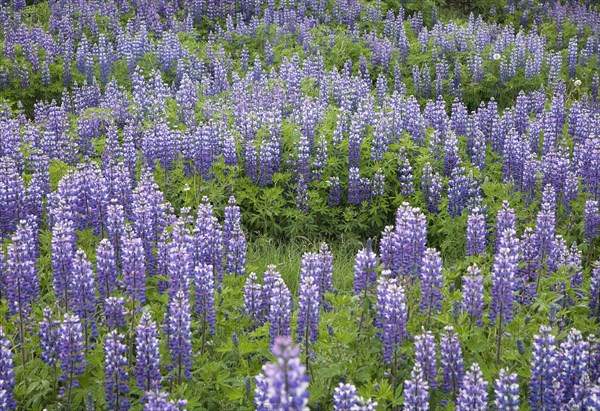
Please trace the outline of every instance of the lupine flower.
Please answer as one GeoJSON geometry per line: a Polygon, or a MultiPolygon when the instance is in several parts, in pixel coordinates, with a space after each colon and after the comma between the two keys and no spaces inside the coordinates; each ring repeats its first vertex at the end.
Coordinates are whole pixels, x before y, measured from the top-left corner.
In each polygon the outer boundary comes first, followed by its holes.
{"type": "Polygon", "coordinates": [[[562,396],[562,403],[568,403],[573,397],[575,393],[575,387],[580,381],[584,374],[588,372],[589,347],[587,341],[584,340],[581,332],[576,329],[571,329],[565,340],[561,342],[560,346],[557,353],[557,369],[559,373],[557,377],[558,382],[562,396]]]}
{"type": "Polygon", "coordinates": [[[43,319],[39,324],[39,330],[38,335],[40,338],[40,343],[42,351],[41,358],[46,364],[51,366],[57,364],[59,353],[58,341],[60,321],[54,320],[52,311],[50,307],[44,307],[42,314],[43,319]]]}
{"type": "Polygon", "coordinates": [[[473,256],[485,253],[486,243],[486,227],[485,218],[478,207],[476,207],[471,210],[467,220],[467,231],[466,235],[467,239],[466,244],[466,256],[473,256]]]}
{"type": "Polygon", "coordinates": [[[445,392],[451,392],[458,393],[464,373],[464,366],[462,350],[460,341],[452,326],[446,326],[441,338],[440,345],[442,372],[443,381],[442,385],[445,392]]]}
{"type": "Polygon", "coordinates": [[[105,389],[107,405],[107,409],[112,410],[129,410],[129,400],[127,396],[129,389],[127,384],[129,377],[126,369],[127,365],[127,358],[126,356],[127,348],[123,342],[123,336],[114,330],[107,334],[104,341],[105,363],[105,389]]]}
{"type": "Polygon", "coordinates": [[[499,377],[495,380],[494,389],[495,392],[494,409],[498,411],[519,411],[519,407],[520,403],[519,394],[518,376],[514,373],[510,373],[505,367],[499,371],[499,377]]]}
{"type": "Polygon", "coordinates": [[[354,290],[357,296],[362,300],[368,292],[374,288],[377,280],[377,271],[378,263],[376,254],[368,247],[358,252],[354,264],[354,290]]]}
{"type": "Polygon", "coordinates": [[[380,282],[377,289],[378,299],[378,323],[382,330],[380,338],[384,346],[384,361],[389,364],[396,357],[398,348],[402,345],[404,340],[408,335],[406,328],[408,319],[408,314],[404,289],[393,279],[380,282]]]}
{"type": "Polygon", "coordinates": [[[498,321],[501,326],[509,323],[513,317],[515,282],[518,266],[518,258],[514,253],[516,238],[516,233],[512,230],[505,230],[501,237],[498,253],[495,258],[492,274],[492,289],[491,293],[492,299],[490,307],[490,321],[493,326],[498,321]]]}
{"type": "Polygon", "coordinates": [[[394,276],[399,275],[414,275],[418,274],[422,264],[424,255],[426,248],[427,226],[426,220],[424,214],[417,208],[413,208],[407,203],[403,203],[398,209],[396,215],[396,223],[394,233],[394,238],[392,248],[392,262],[390,268],[394,276]]]}
{"type": "Polygon", "coordinates": [[[478,364],[474,363],[466,373],[463,379],[456,403],[456,411],[486,411],[488,408],[487,404],[488,400],[487,390],[486,392],[487,383],[483,379],[483,375],[478,364]]]}
{"type": "Polygon", "coordinates": [[[554,387],[555,380],[558,375],[558,370],[556,346],[555,338],[550,327],[541,325],[539,334],[534,335],[532,353],[531,374],[529,388],[529,403],[532,409],[547,410],[555,410],[558,403],[559,398],[556,398],[556,391],[554,387]]]}
{"type": "Polygon", "coordinates": [[[122,270],[123,276],[123,280],[125,287],[125,292],[130,298],[133,305],[130,309],[135,310],[136,303],[145,304],[145,296],[146,280],[144,251],[141,240],[133,235],[133,232],[123,238],[122,256],[123,266],[122,270]]]}
{"type": "Polygon", "coordinates": [[[86,349],[88,348],[89,337],[96,334],[95,318],[96,302],[94,274],[92,270],[92,265],[87,259],[84,251],[78,248],[72,266],[72,283],[70,287],[73,294],[72,301],[72,308],[74,313],[78,316],[81,321],[83,326],[86,349]]]}
{"type": "Polygon", "coordinates": [[[191,321],[190,304],[183,291],[179,290],[169,303],[168,316],[166,319],[165,330],[168,337],[168,347],[170,351],[172,361],[168,368],[175,371],[176,375],[176,380],[179,384],[183,378],[190,379],[191,375],[192,348],[191,321]]]}
{"type": "Polygon", "coordinates": [[[594,267],[591,273],[589,305],[590,309],[590,317],[600,319],[600,262],[596,262],[594,267]]]}
{"type": "Polygon", "coordinates": [[[69,301],[71,297],[69,290],[72,283],[72,264],[75,251],[75,228],[73,222],[69,220],[61,220],[55,222],[52,232],[52,263],[55,293],[62,302],[63,307],[68,311],[69,305],[69,301]]]}
{"type": "Polygon", "coordinates": [[[420,272],[421,288],[421,312],[429,316],[433,312],[441,310],[442,306],[442,297],[441,290],[443,285],[442,282],[442,261],[440,252],[432,248],[428,248],[424,254],[420,272]]]}
{"type": "Polygon", "coordinates": [[[467,268],[467,275],[463,276],[463,289],[462,308],[468,315],[475,324],[481,327],[482,323],[481,319],[482,317],[484,302],[484,294],[485,294],[483,277],[479,268],[475,263],[467,268]]]}
{"type": "Polygon", "coordinates": [[[305,367],[301,363],[299,357],[299,347],[293,346],[289,338],[280,336],[274,339],[272,351],[276,361],[263,366],[262,373],[256,377],[256,388],[254,396],[254,403],[258,411],[269,411],[275,409],[290,411],[308,411],[308,405],[309,393],[307,389],[309,385],[305,367]]]}
{"type": "Polygon", "coordinates": [[[0,391],[3,392],[1,404],[4,405],[3,409],[8,410],[14,410],[17,406],[14,396],[15,378],[13,358],[13,354],[11,350],[11,342],[5,337],[4,329],[0,326],[0,391]]]}
{"type": "Polygon", "coordinates": [[[150,392],[154,390],[159,390],[161,386],[160,355],[159,349],[160,345],[159,337],[157,327],[155,323],[148,312],[144,312],[136,329],[136,356],[135,373],[137,384],[141,392],[150,392]]]}
{"type": "Polygon", "coordinates": [[[102,239],[99,244],[96,251],[96,269],[98,288],[101,300],[108,298],[112,292],[117,287],[118,281],[116,258],[114,249],[111,243],[108,239],[102,239]]]}
{"type": "Polygon", "coordinates": [[[320,305],[324,310],[328,311],[332,308],[327,301],[325,294],[328,292],[333,290],[332,281],[333,283],[333,256],[327,244],[324,241],[320,246],[318,256],[318,269],[316,275],[315,281],[317,284],[319,290],[320,300],[320,305]]]}
{"type": "Polygon", "coordinates": [[[176,402],[173,400],[168,400],[168,394],[157,390],[153,390],[146,392],[145,396],[147,400],[144,406],[144,411],[185,411],[185,407],[187,404],[187,400],[180,400],[176,402]]]}
{"type": "Polygon", "coordinates": [[[108,297],[104,302],[104,311],[105,323],[108,328],[113,329],[126,326],[126,318],[125,318],[128,313],[125,307],[125,302],[124,298],[120,297],[108,297]]]}
{"type": "Polygon", "coordinates": [[[203,264],[202,263],[194,267],[194,286],[195,290],[194,309],[195,313],[201,317],[201,329],[203,333],[206,332],[211,334],[215,333],[216,314],[214,304],[214,291],[213,270],[211,265],[203,264]]]}
{"type": "Polygon", "coordinates": [[[261,294],[261,310],[263,314],[261,320],[261,324],[263,320],[268,321],[267,317],[269,313],[271,305],[271,299],[273,288],[277,279],[281,277],[280,273],[276,271],[276,265],[268,265],[266,270],[263,276],[263,284],[261,294]]]}
{"type": "MultiPolygon", "coordinates": [[[[297,343],[304,342],[304,347],[314,344],[318,340],[319,308],[319,295],[317,286],[314,277],[308,275],[301,277],[299,290],[298,305],[297,334],[297,343]]],[[[305,355],[309,355],[309,352],[305,352],[305,355]]]]}
{"type": "Polygon", "coordinates": [[[429,386],[427,381],[424,376],[420,363],[415,363],[411,375],[410,380],[405,381],[403,394],[404,398],[404,410],[409,411],[429,411],[429,386]]]}
{"type": "Polygon", "coordinates": [[[225,245],[226,259],[226,268],[228,273],[236,275],[245,275],[246,255],[246,238],[239,224],[235,224],[232,231],[231,236],[225,245]]]}
{"type": "Polygon", "coordinates": [[[65,314],[62,322],[58,331],[58,341],[60,365],[62,372],[59,380],[65,384],[61,389],[61,393],[66,396],[67,409],[71,405],[72,389],[79,386],[79,382],[76,376],[83,374],[86,364],[84,354],[85,345],[84,344],[84,337],[82,329],[82,325],[78,316],[69,314],[65,314]]]}
{"type": "Polygon", "coordinates": [[[261,297],[262,287],[258,280],[258,278],[254,272],[251,272],[246,280],[244,288],[244,309],[247,316],[255,323],[259,324],[263,315],[261,308],[261,297]]]}
{"type": "Polygon", "coordinates": [[[334,406],[334,411],[350,411],[355,410],[359,401],[359,397],[358,397],[356,388],[353,384],[348,384],[340,383],[334,390],[333,400],[334,406]]]}
{"type": "Polygon", "coordinates": [[[292,297],[290,292],[281,277],[276,277],[271,289],[270,296],[270,304],[267,319],[270,324],[269,334],[272,342],[278,336],[290,336],[291,332],[290,328],[292,304],[292,297]]]}
{"type": "Polygon", "coordinates": [[[428,384],[428,386],[433,392],[437,387],[438,365],[436,344],[434,334],[430,331],[428,331],[423,334],[415,336],[414,351],[415,349],[415,366],[419,364],[423,377],[428,384]]]}

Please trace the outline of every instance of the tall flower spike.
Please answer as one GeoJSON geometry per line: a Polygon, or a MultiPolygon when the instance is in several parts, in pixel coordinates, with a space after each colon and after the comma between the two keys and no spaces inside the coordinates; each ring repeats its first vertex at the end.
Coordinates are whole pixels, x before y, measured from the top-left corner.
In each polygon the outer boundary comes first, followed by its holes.
{"type": "Polygon", "coordinates": [[[319,266],[318,277],[316,281],[318,285],[322,308],[327,311],[331,310],[331,307],[327,301],[325,293],[333,290],[333,256],[326,242],[321,243],[318,255],[319,261],[319,266]]]}
{"type": "Polygon", "coordinates": [[[135,237],[131,231],[123,239],[122,255],[123,269],[123,280],[125,287],[125,292],[130,298],[132,305],[131,309],[135,311],[135,304],[145,304],[145,296],[146,280],[144,252],[142,242],[139,238],[135,237]]]}
{"type": "Polygon", "coordinates": [[[129,409],[129,400],[127,396],[129,389],[127,384],[129,377],[126,369],[127,365],[127,358],[126,356],[127,348],[123,341],[123,336],[114,330],[107,334],[104,341],[105,363],[105,389],[107,405],[108,410],[120,411],[129,409]]]}
{"type": "Polygon", "coordinates": [[[50,307],[44,307],[42,314],[43,319],[39,324],[39,330],[38,335],[40,338],[40,343],[42,351],[41,358],[47,365],[51,366],[57,364],[59,352],[58,347],[58,341],[60,321],[54,320],[52,311],[50,307]]]}
{"type": "Polygon", "coordinates": [[[487,411],[488,396],[486,390],[487,382],[483,380],[483,375],[478,364],[474,363],[464,376],[456,403],[456,411],[487,411]]]}
{"type": "Polygon", "coordinates": [[[588,373],[589,349],[588,342],[584,340],[581,332],[576,329],[571,329],[566,339],[561,342],[557,355],[559,375],[558,380],[562,397],[562,403],[568,403],[573,397],[575,393],[575,388],[585,373],[588,373]]]}
{"type": "Polygon", "coordinates": [[[154,390],[159,390],[161,386],[160,357],[159,349],[160,345],[159,336],[156,324],[152,319],[148,312],[144,312],[136,329],[136,355],[135,374],[138,388],[143,392],[148,392],[154,390]]]}
{"type": "Polygon", "coordinates": [[[484,296],[485,292],[484,287],[484,280],[478,265],[474,264],[467,268],[467,274],[463,278],[463,290],[462,307],[472,321],[477,325],[481,327],[482,325],[482,316],[484,305],[484,296]]]}
{"type": "Polygon", "coordinates": [[[554,409],[559,400],[556,396],[556,391],[554,387],[554,383],[558,373],[557,362],[556,343],[555,338],[552,334],[552,329],[547,326],[541,326],[539,334],[534,335],[532,353],[531,374],[529,388],[529,403],[532,409],[537,409],[542,410],[546,409],[550,410],[554,409]]]}
{"type": "Polygon", "coordinates": [[[254,401],[257,411],[270,411],[275,409],[301,411],[308,411],[309,385],[306,369],[301,363],[299,357],[299,347],[293,346],[289,338],[279,336],[273,341],[272,352],[275,357],[275,362],[269,363],[263,366],[262,373],[256,377],[256,387],[254,397],[254,401]]]}
{"type": "Polygon", "coordinates": [[[504,368],[499,371],[499,377],[495,380],[494,389],[495,394],[494,407],[495,411],[519,411],[520,402],[519,393],[518,376],[513,373],[509,373],[508,369],[504,368]]]}
{"type": "Polygon", "coordinates": [[[424,254],[420,272],[421,288],[421,312],[429,317],[433,312],[441,310],[442,306],[442,296],[441,292],[442,286],[442,261],[440,252],[432,248],[428,248],[424,254]]]}
{"type": "Polygon", "coordinates": [[[176,402],[173,400],[168,400],[168,394],[157,390],[146,391],[145,397],[147,400],[144,406],[144,411],[185,411],[185,407],[187,404],[187,400],[180,400],[176,402]]]}
{"type": "Polygon", "coordinates": [[[415,354],[415,365],[419,364],[421,370],[429,388],[433,391],[437,388],[438,365],[436,344],[434,334],[430,331],[428,331],[423,334],[415,336],[415,342],[414,346],[415,354]]]}
{"type": "Polygon", "coordinates": [[[340,383],[334,390],[333,400],[334,406],[334,411],[351,411],[357,408],[359,400],[357,393],[356,387],[352,384],[348,384],[340,383]]]}
{"type": "Polygon", "coordinates": [[[374,288],[377,280],[377,271],[378,263],[377,256],[370,248],[366,248],[358,252],[354,264],[354,289],[356,294],[359,298],[361,300],[374,288]]]}
{"type": "Polygon", "coordinates": [[[515,283],[518,266],[518,257],[515,253],[516,232],[509,229],[502,232],[498,252],[495,258],[492,274],[492,288],[491,293],[492,299],[490,307],[490,319],[492,326],[498,322],[502,327],[509,323],[513,317],[515,283]]]}
{"type": "Polygon", "coordinates": [[[14,396],[15,379],[13,358],[13,354],[11,350],[11,342],[5,337],[4,329],[0,326],[0,391],[3,395],[2,401],[0,404],[3,405],[2,409],[9,410],[14,410],[17,406],[14,396]]]}
{"type": "Polygon", "coordinates": [[[59,334],[58,341],[60,365],[62,372],[59,380],[65,384],[61,388],[61,394],[65,396],[67,409],[71,406],[72,394],[72,389],[79,386],[79,382],[76,376],[83,374],[86,365],[84,354],[84,338],[81,323],[79,317],[69,314],[65,314],[59,329],[59,334]]]}
{"type": "Polygon", "coordinates": [[[172,361],[168,368],[174,370],[177,383],[180,383],[184,378],[191,379],[192,344],[190,304],[188,300],[180,289],[169,303],[169,315],[166,321],[166,332],[168,336],[168,347],[170,351],[172,361]]]}
{"type": "Polygon", "coordinates": [[[72,221],[67,219],[62,219],[55,222],[52,231],[52,240],[51,244],[52,260],[52,266],[54,274],[54,288],[56,296],[62,303],[62,305],[68,312],[70,296],[69,290],[72,283],[72,264],[75,253],[75,244],[76,240],[75,227],[72,221]]]}
{"type": "Polygon", "coordinates": [[[290,292],[283,280],[279,277],[276,277],[271,289],[269,315],[268,313],[267,319],[270,324],[269,334],[272,342],[278,336],[290,336],[291,332],[290,328],[292,304],[292,297],[290,292]]]}
{"type": "Polygon", "coordinates": [[[98,288],[101,300],[108,298],[113,291],[117,288],[118,283],[118,279],[116,259],[114,248],[110,241],[105,238],[100,241],[96,251],[96,269],[98,288]]]}
{"type": "Polygon", "coordinates": [[[260,324],[262,317],[261,305],[260,307],[262,287],[258,280],[258,278],[254,272],[251,272],[247,278],[244,287],[244,309],[246,314],[254,324],[260,324]]]}
{"type": "Polygon", "coordinates": [[[318,289],[314,277],[308,276],[303,276],[301,280],[299,289],[298,306],[297,333],[297,344],[302,342],[305,350],[305,355],[310,356],[309,346],[315,343],[318,339],[319,309],[319,298],[318,289]]]}
{"type": "Polygon", "coordinates": [[[589,305],[590,309],[590,317],[600,320],[600,261],[597,261],[594,265],[594,267],[591,273],[589,305]]]}
{"type": "Polygon", "coordinates": [[[445,392],[451,392],[458,393],[464,373],[464,366],[462,350],[460,341],[452,326],[446,326],[441,338],[440,345],[442,372],[443,381],[442,385],[445,392]]]}
{"type": "Polygon", "coordinates": [[[381,301],[378,313],[378,323],[382,329],[380,337],[384,346],[384,361],[389,364],[395,360],[397,355],[398,349],[408,335],[406,328],[408,319],[408,314],[405,293],[403,287],[398,284],[393,278],[388,280],[380,282],[377,292],[378,294],[378,301],[381,301]]]}
{"type": "Polygon", "coordinates": [[[225,245],[226,259],[226,268],[228,273],[236,275],[245,275],[246,257],[246,239],[244,233],[239,224],[235,223],[231,235],[225,245]]]}
{"type": "Polygon", "coordinates": [[[466,256],[474,256],[485,253],[486,245],[486,227],[485,218],[478,207],[476,207],[471,210],[467,220],[466,243],[466,256]]]}
{"type": "Polygon", "coordinates": [[[411,371],[410,380],[405,381],[403,394],[404,398],[404,411],[429,411],[429,386],[419,363],[415,363],[413,370],[411,371]]]}
{"type": "Polygon", "coordinates": [[[194,267],[194,279],[195,297],[194,301],[195,313],[200,316],[201,325],[200,327],[204,339],[206,333],[214,334],[215,332],[216,317],[214,297],[214,291],[213,270],[211,265],[203,264],[202,263],[194,267]]]}
{"type": "Polygon", "coordinates": [[[92,265],[87,259],[84,251],[78,248],[73,263],[73,270],[71,290],[73,295],[72,300],[73,312],[78,316],[82,323],[86,348],[87,351],[89,341],[91,336],[96,334],[95,316],[96,304],[96,291],[94,274],[92,270],[92,265]]]}

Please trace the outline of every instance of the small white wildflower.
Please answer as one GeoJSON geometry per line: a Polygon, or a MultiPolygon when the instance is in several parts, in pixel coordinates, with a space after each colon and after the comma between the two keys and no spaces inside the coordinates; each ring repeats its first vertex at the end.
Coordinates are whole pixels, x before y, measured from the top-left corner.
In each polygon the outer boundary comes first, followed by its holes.
{"type": "Polygon", "coordinates": [[[574,82],[574,85],[577,87],[581,86],[582,83],[580,79],[576,79],[574,82]]]}
{"type": "Polygon", "coordinates": [[[185,184],[184,188],[183,189],[184,192],[186,192],[190,191],[190,187],[189,184],[185,184]]]}
{"type": "Polygon", "coordinates": [[[496,62],[497,61],[501,59],[501,55],[499,53],[495,53],[493,56],[493,58],[496,62]]]}

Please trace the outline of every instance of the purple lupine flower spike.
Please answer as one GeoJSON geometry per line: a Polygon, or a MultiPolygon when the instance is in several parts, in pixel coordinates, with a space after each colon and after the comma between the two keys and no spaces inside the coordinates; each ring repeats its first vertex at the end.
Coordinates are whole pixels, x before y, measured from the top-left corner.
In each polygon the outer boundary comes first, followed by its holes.
{"type": "Polygon", "coordinates": [[[126,316],[129,314],[125,306],[125,299],[122,297],[108,297],[104,302],[104,311],[105,325],[110,329],[114,329],[124,327],[126,324],[126,316]]]}
{"type": "Polygon", "coordinates": [[[531,373],[529,388],[529,403],[532,409],[537,409],[541,410],[546,409],[550,410],[554,409],[558,401],[557,394],[554,385],[558,372],[556,341],[551,328],[547,326],[540,326],[540,333],[535,335],[532,348],[531,373]]]}
{"type": "Polygon", "coordinates": [[[398,284],[394,279],[388,279],[379,283],[377,292],[378,296],[378,323],[382,330],[380,338],[384,346],[384,362],[391,363],[393,358],[397,355],[398,349],[408,335],[406,328],[408,319],[408,314],[405,293],[403,287],[398,284]]]}
{"type": "Polygon", "coordinates": [[[53,319],[52,309],[49,307],[44,307],[42,314],[43,319],[39,324],[39,330],[38,335],[40,338],[40,343],[42,351],[41,358],[46,364],[51,366],[57,363],[59,354],[58,347],[58,328],[60,325],[60,321],[53,319]]]}
{"type": "Polygon", "coordinates": [[[195,296],[194,303],[194,310],[196,314],[200,316],[201,322],[200,330],[204,333],[215,334],[216,317],[214,297],[214,289],[213,270],[211,265],[203,264],[201,263],[195,267],[193,275],[194,279],[195,296]]]}
{"type": "Polygon", "coordinates": [[[403,395],[405,400],[404,405],[404,410],[409,411],[429,411],[429,386],[419,363],[415,363],[410,375],[410,380],[405,381],[403,395]]]}
{"type": "Polygon", "coordinates": [[[484,280],[478,265],[474,264],[467,268],[467,274],[463,278],[463,289],[462,308],[473,322],[480,327],[482,326],[482,316],[484,305],[484,280]]]}
{"type": "Polygon", "coordinates": [[[82,325],[79,317],[69,314],[65,314],[63,321],[60,326],[58,335],[59,359],[62,372],[59,380],[65,384],[61,388],[61,394],[65,396],[67,408],[69,408],[72,400],[72,389],[79,386],[79,382],[77,376],[83,374],[86,365],[84,353],[85,345],[82,325]]]}
{"type": "Polygon", "coordinates": [[[451,392],[458,393],[464,373],[464,366],[462,350],[460,341],[452,326],[446,326],[441,338],[440,345],[442,372],[443,381],[442,385],[445,392],[451,392]]]}
{"type": "Polygon", "coordinates": [[[288,337],[279,336],[274,340],[272,351],[276,361],[263,366],[262,373],[256,377],[256,388],[254,396],[254,403],[259,411],[269,411],[275,409],[302,411],[309,411],[308,404],[309,395],[308,388],[309,384],[306,369],[301,363],[299,357],[299,347],[293,346],[291,341],[288,337]]]}
{"type": "Polygon", "coordinates": [[[291,322],[292,300],[292,295],[281,277],[275,277],[275,279],[271,289],[269,303],[270,303],[267,320],[270,324],[269,333],[272,342],[278,336],[291,336],[290,324],[291,322]]]}
{"type": "Polygon", "coordinates": [[[171,362],[169,369],[174,370],[177,383],[180,383],[184,379],[191,379],[191,367],[192,355],[191,314],[189,301],[181,289],[174,296],[169,303],[168,315],[165,326],[168,337],[168,345],[171,355],[171,362]]]}
{"type": "Polygon", "coordinates": [[[430,331],[428,331],[423,334],[415,336],[415,342],[414,346],[415,354],[415,365],[419,364],[425,380],[428,384],[428,387],[433,391],[437,388],[438,366],[437,353],[437,349],[434,334],[430,331]]]}
{"type": "Polygon", "coordinates": [[[244,287],[244,308],[246,315],[250,318],[253,323],[259,324],[262,320],[261,297],[262,287],[258,280],[258,278],[254,272],[251,272],[247,278],[244,287]]]}
{"type": "Polygon", "coordinates": [[[466,373],[463,379],[456,403],[456,411],[486,411],[488,408],[488,397],[486,389],[487,385],[487,382],[483,380],[483,375],[478,364],[474,363],[466,373]]]}
{"type": "Polygon", "coordinates": [[[429,317],[433,313],[441,310],[442,304],[442,296],[441,292],[442,286],[442,261],[440,252],[432,248],[428,248],[425,252],[421,266],[420,272],[421,288],[421,312],[429,317]]]}
{"type": "Polygon", "coordinates": [[[518,411],[520,403],[519,393],[518,376],[513,373],[509,373],[508,369],[504,368],[500,370],[498,378],[495,380],[494,389],[495,394],[494,407],[495,411],[518,411]]]}
{"type": "Polygon", "coordinates": [[[316,342],[318,338],[319,308],[319,297],[318,288],[314,278],[308,274],[301,277],[299,289],[298,306],[297,335],[296,343],[303,343],[306,352],[304,354],[309,356],[308,347],[316,342]]]}
{"type": "Polygon", "coordinates": [[[4,330],[1,326],[0,329],[0,390],[3,394],[2,402],[0,402],[5,410],[13,410],[17,408],[17,404],[14,396],[15,378],[13,356],[11,348],[11,342],[6,338],[4,330]]]}
{"type": "Polygon", "coordinates": [[[104,365],[105,373],[105,389],[107,405],[108,410],[120,411],[129,409],[129,399],[127,395],[129,391],[128,384],[129,376],[126,369],[128,361],[126,355],[127,351],[127,347],[123,342],[123,336],[114,330],[106,335],[104,342],[105,361],[104,365]]]}
{"type": "Polygon", "coordinates": [[[148,392],[154,390],[159,390],[161,386],[160,357],[160,341],[157,326],[148,312],[144,312],[136,329],[136,355],[135,374],[138,388],[143,392],[148,392]]]}

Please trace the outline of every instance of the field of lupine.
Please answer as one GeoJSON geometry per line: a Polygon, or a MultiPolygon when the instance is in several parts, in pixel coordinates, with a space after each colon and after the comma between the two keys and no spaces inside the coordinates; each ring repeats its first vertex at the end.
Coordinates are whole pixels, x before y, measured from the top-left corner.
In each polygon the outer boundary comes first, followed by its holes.
{"type": "Polygon", "coordinates": [[[11,0],[0,4],[0,410],[266,410],[270,411],[469,410],[600,410],[600,14],[598,1],[554,0],[403,1],[341,0],[44,0],[11,0]]]}

